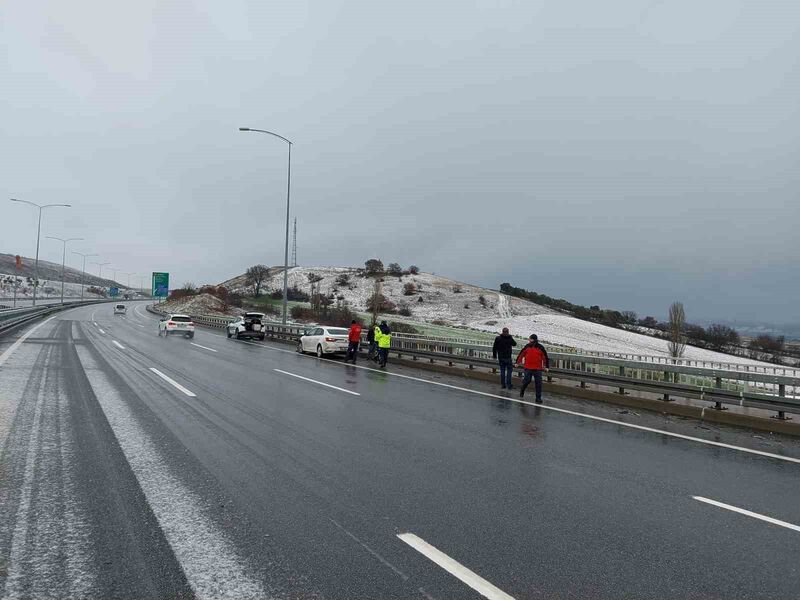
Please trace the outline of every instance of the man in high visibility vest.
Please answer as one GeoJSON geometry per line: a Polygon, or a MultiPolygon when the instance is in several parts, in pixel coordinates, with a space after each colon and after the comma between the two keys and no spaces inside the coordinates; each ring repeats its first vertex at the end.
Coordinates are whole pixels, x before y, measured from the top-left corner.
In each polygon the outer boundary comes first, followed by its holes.
{"type": "Polygon", "coordinates": [[[379,363],[381,368],[385,368],[388,360],[388,353],[391,346],[391,331],[385,319],[380,325],[375,327],[375,339],[378,345],[379,363]]]}

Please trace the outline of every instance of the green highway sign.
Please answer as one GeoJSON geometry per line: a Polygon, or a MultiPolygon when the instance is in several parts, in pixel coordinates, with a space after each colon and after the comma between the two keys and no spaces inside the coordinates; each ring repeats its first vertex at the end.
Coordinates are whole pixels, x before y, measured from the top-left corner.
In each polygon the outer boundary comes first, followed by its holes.
{"type": "Polygon", "coordinates": [[[152,272],[152,297],[167,297],[169,292],[169,273],[161,272],[152,272]]]}

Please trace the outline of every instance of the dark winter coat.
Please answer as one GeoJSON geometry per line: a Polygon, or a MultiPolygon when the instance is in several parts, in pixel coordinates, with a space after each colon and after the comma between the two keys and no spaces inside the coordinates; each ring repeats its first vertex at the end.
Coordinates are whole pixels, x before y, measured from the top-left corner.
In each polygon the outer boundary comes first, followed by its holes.
{"type": "Polygon", "coordinates": [[[512,348],[516,346],[516,342],[511,334],[501,334],[496,337],[492,349],[493,358],[506,359],[512,359],[512,348]]]}

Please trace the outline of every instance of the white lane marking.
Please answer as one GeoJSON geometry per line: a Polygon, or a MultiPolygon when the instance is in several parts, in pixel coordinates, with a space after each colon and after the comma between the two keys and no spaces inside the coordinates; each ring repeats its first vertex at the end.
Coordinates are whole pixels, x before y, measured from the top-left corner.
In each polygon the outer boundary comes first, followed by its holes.
{"type": "Polygon", "coordinates": [[[134,324],[142,328],[145,328],[145,326],[141,324],[138,323],[134,324]]]}
{"type": "Polygon", "coordinates": [[[152,367],[148,368],[157,375],[175,387],[183,393],[188,396],[192,397],[196,397],[196,394],[195,394],[171,378],[157,369],[152,367]]]}
{"type": "MultiPolygon", "coordinates": [[[[700,438],[620,421],[544,404],[537,404],[519,399],[457,386],[393,372],[356,365],[346,364],[328,360],[325,365],[338,365],[343,367],[360,369],[381,374],[420,382],[492,398],[500,399],[516,403],[606,423],[698,443],[756,455],[779,460],[800,464],[800,458],[796,458],[700,438]]],[[[304,355],[296,352],[272,347],[245,341],[237,340],[241,343],[248,343],[269,350],[293,354],[307,358],[317,358],[314,356],[304,355]]]]}
{"type": "Polygon", "coordinates": [[[112,343],[118,347],[119,349],[123,350],[126,348],[120,344],[120,343],[115,340],[112,340],[112,343]]]}
{"type": "Polygon", "coordinates": [[[101,334],[105,334],[105,332],[101,327],[100,329],[98,325],[98,329],[101,334]]]}
{"type": "Polygon", "coordinates": [[[738,513],[776,525],[789,529],[800,532],[800,526],[783,521],[744,509],[727,504],[703,497],[697,496],[692,496],[692,498],[700,502],[706,503],[714,506],[738,513]]]}
{"type": "Polygon", "coordinates": [[[130,409],[128,404],[86,348],[78,346],[77,350],[84,370],[94,393],[145,496],[147,502],[161,527],[197,598],[230,600],[249,599],[265,599],[270,597],[249,562],[239,554],[223,528],[216,524],[211,515],[211,504],[191,488],[187,487],[179,477],[180,468],[170,469],[170,463],[130,409]]]}
{"type": "Polygon", "coordinates": [[[0,365],[1,367],[23,342],[41,327],[58,316],[58,315],[49,318],[30,329],[19,338],[7,349],[0,355],[0,365]]]}
{"type": "Polygon", "coordinates": [[[400,539],[486,598],[490,600],[514,600],[514,598],[504,592],[469,569],[414,534],[410,532],[396,536],[400,539]]]}
{"type": "Polygon", "coordinates": [[[300,379],[311,382],[330,388],[334,389],[353,395],[360,396],[360,393],[349,390],[329,384],[299,375],[279,369],[274,369],[275,371],[300,379]]]}
{"type": "Polygon", "coordinates": [[[212,348],[201,345],[192,342],[189,344],[197,347],[200,348],[213,352],[218,352],[217,350],[212,348]]]}

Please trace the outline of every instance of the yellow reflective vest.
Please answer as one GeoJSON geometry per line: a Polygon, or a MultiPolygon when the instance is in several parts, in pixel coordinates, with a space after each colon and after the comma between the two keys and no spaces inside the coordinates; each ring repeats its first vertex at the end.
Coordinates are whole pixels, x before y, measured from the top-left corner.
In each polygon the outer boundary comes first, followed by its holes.
{"type": "Polygon", "coordinates": [[[375,339],[377,343],[379,348],[390,348],[391,344],[391,334],[383,334],[379,326],[375,326],[375,339]]]}

